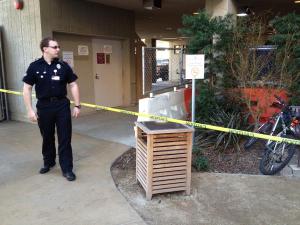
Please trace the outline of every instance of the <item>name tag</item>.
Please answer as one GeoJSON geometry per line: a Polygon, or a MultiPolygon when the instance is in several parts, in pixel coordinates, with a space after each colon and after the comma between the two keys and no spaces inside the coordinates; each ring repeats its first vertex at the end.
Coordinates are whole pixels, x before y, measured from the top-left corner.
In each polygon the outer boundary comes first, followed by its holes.
{"type": "Polygon", "coordinates": [[[60,76],[52,76],[52,80],[58,80],[56,81],[60,80],[60,76]]]}

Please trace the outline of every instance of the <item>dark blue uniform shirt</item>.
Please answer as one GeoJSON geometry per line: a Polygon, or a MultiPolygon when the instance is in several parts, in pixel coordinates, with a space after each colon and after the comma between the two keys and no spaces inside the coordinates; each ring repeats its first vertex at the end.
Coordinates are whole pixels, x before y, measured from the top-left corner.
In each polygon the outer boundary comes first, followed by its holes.
{"type": "Polygon", "coordinates": [[[50,65],[45,61],[43,57],[35,61],[30,64],[24,77],[22,81],[32,86],[35,85],[36,97],[39,99],[47,99],[53,97],[59,97],[59,98],[67,96],[67,88],[66,90],[67,83],[71,83],[75,81],[78,77],[74,74],[72,69],[67,63],[60,60],[56,58],[52,61],[50,65]]]}

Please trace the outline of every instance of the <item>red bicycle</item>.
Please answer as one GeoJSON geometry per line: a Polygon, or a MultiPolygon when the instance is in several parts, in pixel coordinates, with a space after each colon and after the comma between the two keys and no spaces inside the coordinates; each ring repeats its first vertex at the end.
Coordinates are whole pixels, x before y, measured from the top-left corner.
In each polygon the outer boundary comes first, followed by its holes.
{"type": "MultiPolygon", "coordinates": [[[[257,128],[252,132],[254,132],[264,134],[268,134],[273,135],[271,132],[274,125],[277,120],[280,113],[276,113],[270,117],[266,122],[262,124],[257,128]]],[[[244,149],[246,150],[249,150],[259,139],[254,137],[250,137],[245,141],[244,145],[244,149]]],[[[277,102],[273,103],[272,106],[276,107],[282,110],[286,105],[284,101],[279,97],[275,95],[277,102]]]]}

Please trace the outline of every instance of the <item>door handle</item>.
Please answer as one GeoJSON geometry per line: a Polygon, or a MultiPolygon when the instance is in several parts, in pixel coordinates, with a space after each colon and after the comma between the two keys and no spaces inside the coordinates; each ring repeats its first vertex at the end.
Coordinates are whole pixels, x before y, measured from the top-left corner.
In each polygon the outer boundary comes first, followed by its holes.
{"type": "Polygon", "coordinates": [[[100,77],[99,73],[98,75],[97,73],[95,76],[95,79],[99,79],[100,77]]]}

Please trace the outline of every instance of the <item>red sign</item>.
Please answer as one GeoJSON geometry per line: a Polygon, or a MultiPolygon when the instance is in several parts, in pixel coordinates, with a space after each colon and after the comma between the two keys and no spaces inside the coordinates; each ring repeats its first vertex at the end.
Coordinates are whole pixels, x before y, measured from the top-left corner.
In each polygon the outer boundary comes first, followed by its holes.
{"type": "Polygon", "coordinates": [[[103,53],[97,53],[97,64],[105,64],[105,54],[103,53]]]}

